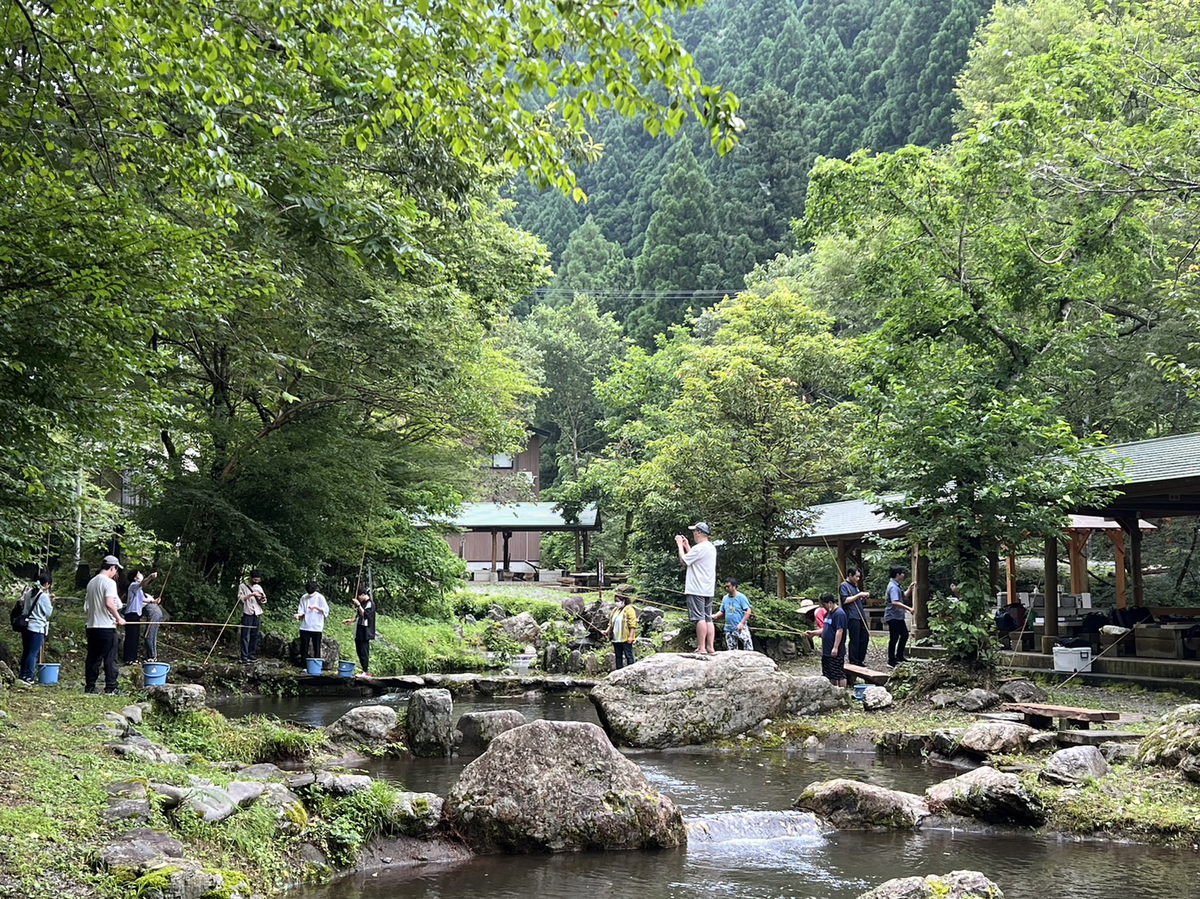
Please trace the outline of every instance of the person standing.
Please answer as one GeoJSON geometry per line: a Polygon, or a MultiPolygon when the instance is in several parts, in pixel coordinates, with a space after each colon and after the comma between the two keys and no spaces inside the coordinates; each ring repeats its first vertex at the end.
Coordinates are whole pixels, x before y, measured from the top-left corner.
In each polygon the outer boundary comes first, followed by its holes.
{"type": "Polygon", "coordinates": [[[832,684],[843,688],[847,687],[847,680],[844,668],[848,630],[848,615],[831,593],[826,593],[821,596],[821,601],[827,613],[824,622],[822,636],[822,673],[832,684]]]}
{"type": "Polygon", "coordinates": [[[870,598],[870,593],[861,589],[862,573],[856,566],[848,566],[844,582],[840,586],[840,603],[848,618],[848,658],[852,665],[861,666],[865,664],[869,643],[869,635],[864,604],[864,600],[870,598]]]}
{"type": "Polygon", "coordinates": [[[53,613],[51,589],[51,579],[47,576],[39,576],[36,585],[29,590],[29,595],[24,599],[23,613],[26,617],[26,626],[22,634],[22,653],[19,678],[29,684],[34,684],[40,654],[48,631],[48,622],[53,613]]]}
{"type": "Polygon", "coordinates": [[[117,636],[116,628],[126,623],[121,614],[116,579],[122,567],[118,559],[112,554],[104,557],[100,571],[89,582],[86,589],[84,608],[86,619],[87,651],[85,667],[85,693],[94,693],[102,666],[105,674],[105,692],[111,694],[118,693],[117,636]]]}
{"type": "Polygon", "coordinates": [[[889,572],[889,582],[886,589],[886,602],[884,621],[889,629],[888,664],[893,667],[905,661],[905,651],[909,633],[905,613],[913,612],[912,607],[904,602],[911,593],[911,585],[905,590],[902,585],[908,573],[901,567],[893,566],[889,572]]]}
{"type": "Polygon", "coordinates": [[[737,649],[752,651],[753,647],[751,636],[747,625],[752,613],[750,604],[746,596],[738,590],[738,581],[732,577],[725,580],[724,585],[726,592],[719,611],[714,615],[714,619],[724,617],[725,621],[724,633],[727,650],[731,651],[737,649]]]}
{"type": "Polygon", "coordinates": [[[157,577],[156,571],[144,577],[141,571],[134,569],[128,586],[124,614],[127,621],[122,658],[124,664],[134,664],[137,660],[140,637],[140,622],[142,618],[146,601],[143,586],[157,577]]]}
{"type": "Polygon", "coordinates": [[[249,578],[238,586],[238,598],[242,605],[240,651],[240,660],[244,663],[256,662],[263,606],[266,602],[265,593],[261,585],[262,573],[257,568],[250,571],[249,578]]]}
{"type": "Polygon", "coordinates": [[[143,620],[148,622],[145,633],[145,661],[152,662],[157,662],[157,640],[160,624],[165,617],[161,606],[161,598],[146,594],[143,615],[143,620]]]}
{"type": "Polygon", "coordinates": [[[306,593],[301,597],[295,618],[302,621],[300,628],[300,637],[301,665],[309,658],[321,659],[321,644],[324,625],[329,612],[329,607],[325,597],[319,592],[316,580],[309,580],[306,585],[306,593]]]}
{"type": "Polygon", "coordinates": [[[363,587],[352,601],[356,616],[342,620],[344,624],[355,623],[355,648],[363,676],[370,677],[370,643],[376,638],[376,608],[369,591],[363,587]]]}
{"type": "Polygon", "coordinates": [[[694,623],[696,628],[698,654],[714,654],[715,630],[712,607],[716,584],[717,552],[710,540],[710,526],[702,521],[691,526],[694,544],[690,546],[686,537],[678,534],[675,538],[680,561],[686,567],[685,592],[686,604],[690,621],[694,623]]]}
{"type": "Polygon", "coordinates": [[[637,613],[632,604],[632,596],[623,593],[620,598],[620,606],[614,610],[610,617],[610,623],[604,634],[611,639],[614,651],[616,670],[635,663],[633,648],[636,637],[637,613]]]}

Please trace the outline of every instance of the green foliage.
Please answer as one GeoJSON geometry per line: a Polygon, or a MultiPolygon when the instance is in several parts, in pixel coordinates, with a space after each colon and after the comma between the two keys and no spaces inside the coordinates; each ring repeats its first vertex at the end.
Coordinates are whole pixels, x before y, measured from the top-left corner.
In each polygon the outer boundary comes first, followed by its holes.
{"type": "Polygon", "coordinates": [[[373,781],[369,788],[343,797],[334,797],[327,794],[318,795],[314,810],[319,819],[307,836],[323,842],[327,856],[334,866],[344,867],[353,863],[359,851],[376,835],[391,833],[394,829],[392,818],[397,799],[396,791],[383,781],[373,781]]]}
{"type": "Polygon", "coordinates": [[[167,746],[177,752],[197,755],[209,760],[233,760],[249,764],[308,758],[321,747],[322,737],[320,731],[303,731],[265,716],[249,716],[230,720],[214,710],[206,709],[174,715],[156,715],[149,719],[148,727],[167,746]]]}
{"type": "Polygon", "coordinates": [[[493,606],[500,606],[509,616],[529,612],[540,625],[556,620],[565,620],[567,616],[560,602],[554,599],[533,597],[507,593],[489,594],[461,591],[453,596],[450,605],[455,617],[461,618],[467,615],[472,615],[481,620],[486,617],[493,606]]]}

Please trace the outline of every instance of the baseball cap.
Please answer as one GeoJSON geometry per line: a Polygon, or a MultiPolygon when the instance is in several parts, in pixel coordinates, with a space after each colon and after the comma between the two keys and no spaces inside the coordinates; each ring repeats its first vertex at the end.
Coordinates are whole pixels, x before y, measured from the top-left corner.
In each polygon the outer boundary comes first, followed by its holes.
{"type": "Polygon", "coordinates": [[[710,533],[710,526],[705,522],[701,521],[689,526],[689,530],[696,531],[709,535],[710,533]]]}
{"type": "Polygon", "coordinates": [[[116,556],[110,555],[106,555],[103,560],[103,568],[107,568],[115,566],[119,569],[123,569],[123,567],[116,556]]]}

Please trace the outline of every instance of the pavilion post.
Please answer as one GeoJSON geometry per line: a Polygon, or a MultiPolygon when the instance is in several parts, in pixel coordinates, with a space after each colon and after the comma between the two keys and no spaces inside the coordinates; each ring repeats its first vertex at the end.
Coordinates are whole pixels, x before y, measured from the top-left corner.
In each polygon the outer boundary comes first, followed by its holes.
{"type": "Polygon", "coordinates": [[[999,572],[1000,566],[998,553],[994,552],[988,553],[989,567],[990,593],[994,598],[999,592],[999,587],[1000,577],[999,572]]]}
{"type": "Polygon", "coordinates": [[[839,539],[837,542],[836,564],[838,569],[839,582],[845,580],[847,569],[847,542],[843,539],[839,539]]]}
{"type": "Polygon", "coordinates": [[[590,553],[590,531],[583,531],[583,556],[586,558],[590,553]]]}
{"type": "Polygon", "coordinates": [[[497,571],[498,557],[498,531],[494,529],[491,531],[492,543],[491,563],[492,581],[498,581],[497,571]]]}
{"type": "Polygon", "coordinates": [[[1087,546],[1091,531],[1086,529],[1073,529],[1070,533],[1069,556],[1071,579],[1071,592],[1077,595],[1090,591],[1087,563],[1087,546]]]}
{"type": "Polygon", "coordinates": [[[1116,607],[1120,609],[1128,608],[1128,596],[1126,562],[1126,547],[1125,532],[1119,529],[1106,531],[1107,534],[1113,545],[1114,553],[1114,573],[1116,600],[1116,607]]]}
{"type": "Polygon", "coordinates": [[[1007,605],[1014,605],[1017,601],[1017,568],[1015,551],[1010,549],[1007,554],[1005,569],[1007,605]]]}
{"type": "Polygon", "coordinates": [[[511,570],[510,541],[513,532],[506,529],[503,533],[503,571],[507,572],[511,570]]]}
{"type": "Polygon", "coordinates": [[[1134,512],[1128,528],[1129,540],[1129,560],[1132,571],[1134,606],[1140,608],[1144,606],[1145,597],[1142,552],[1142,545],[1143,537],[1140,527],[1140,513],[1134,512]]]}
{"type": "Polygon", "coordinates": [[[581,541],[579,530],[573,531],[574,537],[575,571],[578,572],[582,570],[581,541]]]}
{"type": "Polygon", "coordinates": [[[785,570],[786,562],[790,555],[788,548],[782,545],[777,545],[777,552],[778,563],[777,572],[777,598],[781,601],[786,600],[786,572],[785,570]]]}
{"type": "Polygon", "coordinates": [[[1042,653],[1051,654],[1059,632],[1058,625],[1059,608],[1058,595],[1059,588],[1058,577],[1058,539],[1056,535],[1046,540],[1044,559],[1045,591],[1044,614],[1045,623],[1043,632],[1042,653]]]}
{"type": "Polygon", "coordinates": [[[930,592],[929,567],[930,567],[928,554],[923,551],[919,543],[914,543],[912,553],[913,588],[912,599],[916,632],[916,636],[922,637],[927,635],[929,628],[929,604],[930,592]]]}

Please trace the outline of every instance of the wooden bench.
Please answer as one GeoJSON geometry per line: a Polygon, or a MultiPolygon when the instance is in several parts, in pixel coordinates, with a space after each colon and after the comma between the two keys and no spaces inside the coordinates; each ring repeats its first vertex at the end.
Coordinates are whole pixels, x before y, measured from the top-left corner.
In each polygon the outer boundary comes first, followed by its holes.
{"type": "Polygon", "coordinates": [[[1059,730],[1054,737],[1060,745],[1070,746],[1075,745],[1086,745],[1097,746],[1106,742],[1128,742],[1139,741],[1143,738],[1142,734],[1125,731],[1078,729],[1059,730]]]}
{"type": "Polygon", "coordinates": [[[1121,714],[1115,711],[1088,709],[1039,704],[1013,703],[1003,705],[1002,710],[1021,713],[1026,724],[1041,729],[1050,729],[1055,718],[1060,722],[1060,730],[1071,729],[1067,726],[1068,722],[1081,730],[1087,730],[1091,723],[1119,720],[1121,714]]]}
{"type": "Polygon", "coordinates": [[[882,686],[886,684],[890,677],[888,673],[879,671],[856,665],[846,663],[843,667],[848,677],[860,679],[870,684],[882,686]]]}

